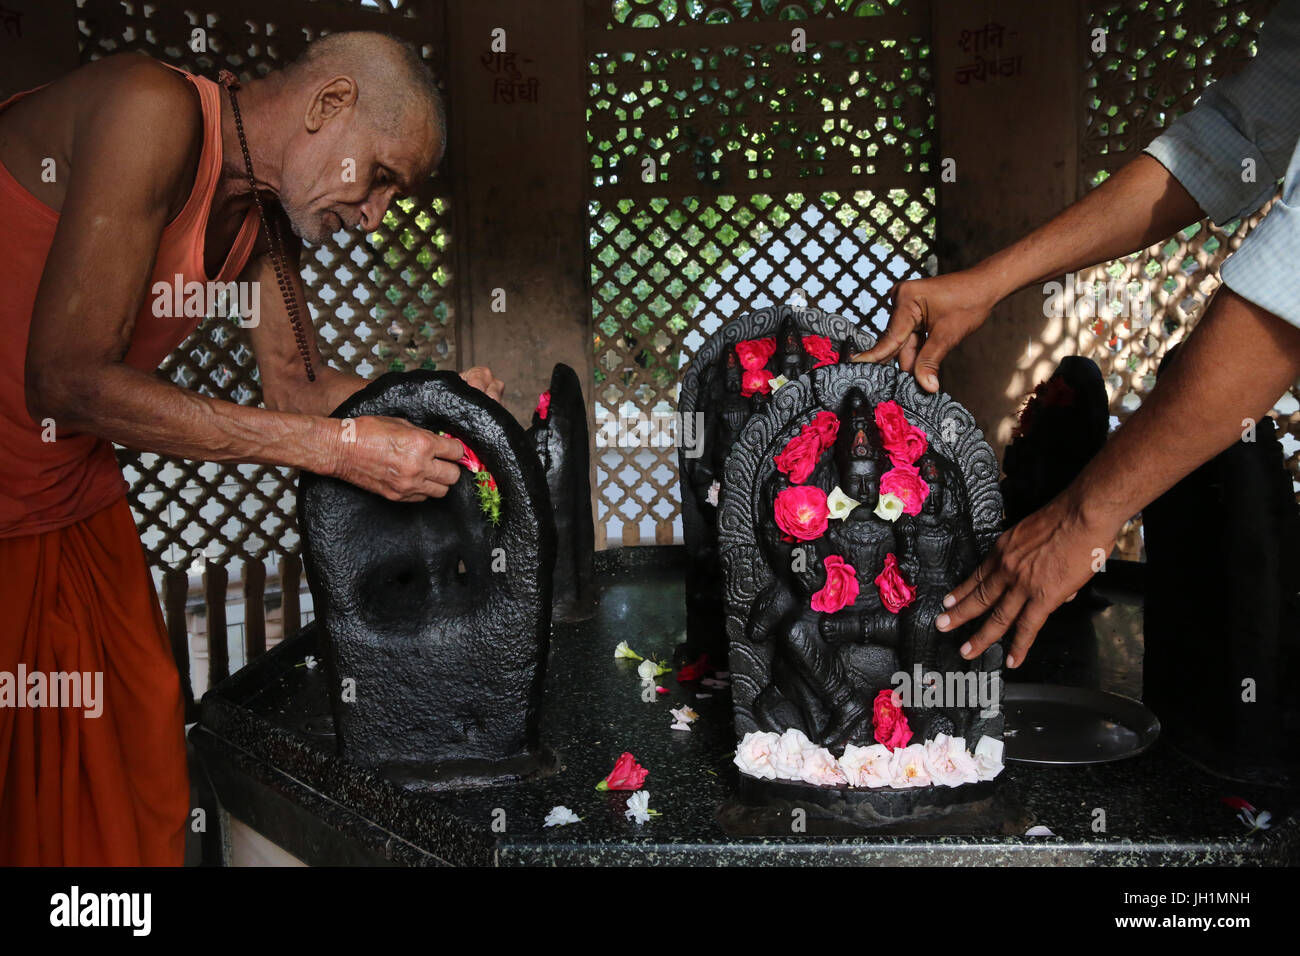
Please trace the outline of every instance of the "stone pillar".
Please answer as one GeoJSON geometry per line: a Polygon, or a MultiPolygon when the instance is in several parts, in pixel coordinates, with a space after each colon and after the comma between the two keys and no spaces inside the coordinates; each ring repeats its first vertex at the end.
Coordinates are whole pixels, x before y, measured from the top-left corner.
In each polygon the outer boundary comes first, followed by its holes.
{"type": "Polygon", "coordinates": [[[522,422],[530,419],[538,394],[547,387],[553,366],[561,361],[577,371],[590,406],[592,368],[585,258],[587,221],[584,193],[586,162],[583,15],[582,0],[549,0],[545,3],[520,3],[515,0],[477,0],[448,5],[448,86],[455,151],[450,175],[454,177],[457,283],[460,291],[459,350],[461,367],[488,364],[507,386],[503,404],[522,422]],[[494,29],[504,31],[504,53],[492,51],[494,29]],[[500,292],[504,291],[505,311],[493,311],[500,292]]]}
{"type": "MultiPolygon", "coordinates": [[[[1045,3],[1040,0],[934,0],[933,21],[940,155],[955,162],[955,181],[941,183],[939,194],[940,271],[948,272],[967,267],[1037,227],[1077,198],[1079,147],[1083,118],[1083,13],[1078,0],[1045,3]]],[[[1069,320],[1045,318],[1043,290],[1034,288],[1012,296],[995,309],[987,325],[950,355],[941,368],[941,386],[971,409],[1000,460],[1025,394],[1049,375],[1062,356],[1074,353],[1078,333],[1069,320]]]]}

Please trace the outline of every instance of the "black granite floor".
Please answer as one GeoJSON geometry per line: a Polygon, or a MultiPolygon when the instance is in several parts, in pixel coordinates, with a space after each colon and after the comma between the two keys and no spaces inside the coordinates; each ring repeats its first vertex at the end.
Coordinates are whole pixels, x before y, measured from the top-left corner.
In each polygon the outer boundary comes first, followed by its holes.
{"type": "MultiPolygon", "coordinates": [[[[431,794],[408,791],[334,758],[323,671],[303,666],[303,657],[316,653],[314,630],[279,647],[204,698],[204,717],[193,738],[229,811],[310,863],[623,864],[715,863],[728,864],[1236,864],[1297,862],[1300,828],[1289,815],[1294,794],[1226,782],[1203,773],[1161,744],[1130,760],[1084,768],[1008,764],[1005,783],[1038,823],[1052,829],[1053,837],[890,836],[734,838],[722,831],[715,811],[735,790],[730,692],[660,679],[670,693],[644,703],[634,661],[613,659],[614,646],[623,639],[642,654],[667,659],[684,632],[680,553],[674,549],[640,548],[601,555],[601,604],[595,619],[557,629],[553,639],[544,705],[543,739],[561,758],[562,770],[544,779],[468,792],[431,794]],[[642,826],[624,818],[627,794],[594,790],[622,752],[632,751],[650,773],[644,785],[659,816],[642,826]],[[1240,796],[1275,816],[1271,830],[1249,834],[1222,798],[1240,796]],[[670,708],[686,703],[701,715],[690,733],[671,730],[670,708]],[[542,821],[555,805],[565,805],[583,818],[579,824],[545,829],[542,821]]],[[[1113,593],[1058,616],[1014,679],[1091,686],[1135,697],[1140,694],[1141,608],[1113,593]]]]}

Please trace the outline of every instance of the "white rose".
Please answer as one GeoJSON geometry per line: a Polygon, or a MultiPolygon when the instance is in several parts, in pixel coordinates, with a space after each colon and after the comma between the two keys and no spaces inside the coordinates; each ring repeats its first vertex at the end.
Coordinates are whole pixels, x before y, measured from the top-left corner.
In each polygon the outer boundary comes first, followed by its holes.
{"type": "Polygon", "coordinates": [[[853,509],[859,506],[860,502],[847,496],[840,487],[836,486],[827,498],[827,504],[831,518],[835,519],[844,520],[853,509]]]}
{"type": "Polygon", "coordinates": [[[894,773],[894,753],[882,744],[873,744],[866,747],[860,747],[849,744],[840,760],[840,766],[852,786],[874,788],[889,786],[894,773]]]}
{"type": "Polygon", "coordinates": [[[905,504],[901,498],[891,492],[880,495],[874,514],[883,519],[892,522],[904,513],[905,504]]]}
{"type": "Polygon", "coordinates": [[[979,781],[991,780],[1000,774],[1004,768],[1003,760],[1004,746],[1003,741],[983,735],[975,748],[974,758],[979,781]]]}
{"type": "Polygon", "coordinates": [[[966,751],[964,738],[954,738],[940,733],[935,739],[925,744],[925,757],[927,769],[935,784],[951,787],[955,787],[965,783],[974,783],[978,781],[977,768],[974,760],[966,751]]]}
{"type": "Polygon", "coordinates": [[[891,780],[891,787],[898,789],[929,786],[931,781],[925,760],[925,747],[921,744],[913,744],[907,747],[898,749],[895,754],[894,774],[891,780]]]}
{"type": "Polygon", "coordinates": [[[828,749],[819,748],[805,755],[801,777],[804,782],[820,786],[827,786],[847,783],[847,779],[828,749]]]}
{"type": "Polygon", "coordinates": [[[744,774],[761,779],[775,779],[777,774],[772,762],[771,758],[780,738],[776,733],[749,732],[743,738],[737,748],[733,762],[744,774]]]}
{"type": "Polygon", "coordinates": [[[805,735],[797,729],[791,728],[781,735],[772,753],[772,764],[775,769],[777,777],[795,780],[801,779],[804,759],[806,754],[817,749],[805,735]]]}

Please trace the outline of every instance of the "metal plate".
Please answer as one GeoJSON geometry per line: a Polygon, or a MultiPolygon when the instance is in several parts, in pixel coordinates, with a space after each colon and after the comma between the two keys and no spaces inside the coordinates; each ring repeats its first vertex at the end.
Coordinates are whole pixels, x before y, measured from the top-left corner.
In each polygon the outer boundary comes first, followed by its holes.
{"type": "Polygon", "coordinates": [[[1006,759],[1024,763],[1058,765],[1078,765],[1110,762],[1138,755],[1151,747],[1159,736],[1160,724],[1156,716],[1139,701],[1098,690],[1047,684],[1025,684],[1007,683],[1005,694],[1006,728],[1004,732],[1006,759]]]}

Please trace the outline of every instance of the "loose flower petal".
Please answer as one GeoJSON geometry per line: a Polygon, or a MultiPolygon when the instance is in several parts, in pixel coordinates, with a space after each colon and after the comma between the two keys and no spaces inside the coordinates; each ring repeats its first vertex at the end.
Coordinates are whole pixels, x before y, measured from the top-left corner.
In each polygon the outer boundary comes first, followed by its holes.
{"type": "Polygon", "coordinates": [[[543,827],[561,826],[581,822],[581,818],[568,808],[561,805],[553,807],[545,819],[543,827]]]}

